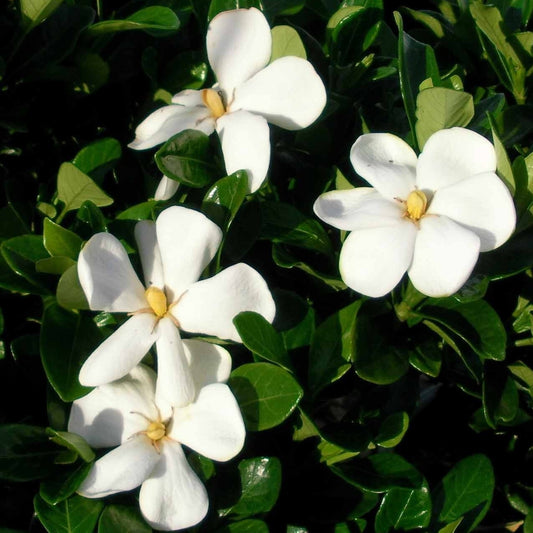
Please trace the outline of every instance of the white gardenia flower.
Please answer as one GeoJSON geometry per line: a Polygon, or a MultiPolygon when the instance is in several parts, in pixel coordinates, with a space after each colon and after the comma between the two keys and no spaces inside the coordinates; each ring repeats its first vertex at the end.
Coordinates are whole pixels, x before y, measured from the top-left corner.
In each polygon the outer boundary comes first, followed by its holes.
{"type": "MultiPolygon", "coordinates": [[[[173,405],[179,406],[189,403],[195,392],[186,357],[186,347],[180,337],[179,330],[204,334],[240,342],[240,337],[232,321],[237,314],[243,311],[255,311],[271,322],[275,314],[275,305],[266,283],[259,273],[248,265],[240,263],[227,268],[211,278],[198,281],[202,272],[215,255],[222,239],[222,231],[202,213],[180,206],[173,206],[161,212],[156,221],[140,221],[134,229],[144,274],[146,289],[141,283],[132,267],[126,251],[118,239],[107,233],[96,234],[84,246],[78,259],[78,275],[91,309],[112,312],[123,312],[133,315],[98,347],[88,358],[81,369],[79,377],[80,383],[87,386],[96,386],[121,378],[137,365],[155,342],[157,351],[158,373],[157,390],[173,405]]],[[[194,353],[209,349],[210,344],[202,342],[194,347],[194,353]]]]}
{"type": "Polygon", "coordinates": [[[317,199],[314,209],[319,218],[337,228],[351,232],[343,243],[339,265],[342,278],[347,285],[360,293],[373,297],[385,295],[395,287],[406,272],[416,289],[429,296],[438,297],[453,294],[466,282],[476,264],[479,252],[493,250],[505,242],[514,230],[516,215],[511,195],[496,173],[496,157],[493,145],[481,135],[466,129],[457,127],[438,131],[429,138],[418,158],[410,146],[395,135],[379,133],[362,135],[352,146],[350,158],[355,171],[373,186],[327,192],[317,199]]]}
{"type": "MultiPolygon", "coordinates": [[[[208,27],[206,45],[209,62],[216,76],[217,84],[211,89],[182,91],[173,97],[172,104],[158,109],[146,118],[136,129],[136,138],[129,146],[136,150],[148,149],[166,141],[174,135],[186,129],[197,129],[209,135],[216,130],[220,138],[227,174],[243,169],[248,172],[250,193],[256,191],[266,178],[270,159],[270,143],[268,122],[289,130],[297,130],[307,127],[317,119],[326,104],[326,94],[323,82],[309,62],[301,58],[290,56],[280,58],[269,64],[272,50],[272,41],[270,27],[262,12],[254,8],[221,12],[214,17],[208,27]]],[[[156,199],[168,199],[175,193],[178,183],[164,176],[156,194],[156,199]]]]}
{"type": "Polygon", "coordinates": [[[238,454],[244,443],[245,429],[238,405],[228,386],[221,382],[229,378],[230,362],[214,350],[203,357],[190,359],[193,376],[198,392],[187,406],[172,407],[155,395],[156,376],[152,370],[140,364],[122,379],[96,388],[86,396],[73,402],[67,431],[79,434],[93,447],[116,447],[96,461],[87,477],[78,489],[79,494],[89,498],[99,498],[141,486],[139,501],[141,512],[150,526],[158,530],[175,530],[193,526],[204,518],[208,509],[208,498],[205,488],[188,463],[182,448],[182,444],[213,460],[226,461],[238,454]]]}

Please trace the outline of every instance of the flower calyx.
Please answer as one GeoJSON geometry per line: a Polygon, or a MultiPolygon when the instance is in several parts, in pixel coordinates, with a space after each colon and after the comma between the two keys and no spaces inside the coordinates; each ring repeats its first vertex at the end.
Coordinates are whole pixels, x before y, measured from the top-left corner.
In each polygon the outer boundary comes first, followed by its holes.
{"type": "Polygon", "coordinates": [[[226,113],[226,110],[221,93],[213,89],[203,89],[202,92],[202,99],[206,107],[210,110],[211,114],[215,120],[219,118],[226,113]]]}

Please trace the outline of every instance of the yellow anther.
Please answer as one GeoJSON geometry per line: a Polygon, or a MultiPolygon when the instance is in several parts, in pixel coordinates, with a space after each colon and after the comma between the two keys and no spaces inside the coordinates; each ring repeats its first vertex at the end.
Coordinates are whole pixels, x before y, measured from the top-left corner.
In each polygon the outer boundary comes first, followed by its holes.
{"type": "Polygon", "coordinates": [[[161,422],[151,422],[148,427],[146,431],[146,436],[153,441],[158,441],[164,437],[166,433],[166,429],[165,425],[161,422]]]}
{"type": "Polygon", "coordinates": [[[161,289],[152,286],[145,291],[145,295],[149,305],[155,314],[156,315],[161,318],[167,313],[167,299],[165,293],[161,289]]]}
{"type": "Polygon", "coordinates": [[[407,212],[407,216],[412,220],[417,221],[425,214],[427,207],[427,197],[422,191],[418,190],[414,190],[408,195],[406,203],[407,212]]]}
{"type": "Polygon", "coordinates": [[[221,97],[218,92],[212,89],[204,89],[202,92],[202,99],[204,103],[209,109],[213,117],[217,119],[225,114],[226,110],[223,102],[221,97]]]}

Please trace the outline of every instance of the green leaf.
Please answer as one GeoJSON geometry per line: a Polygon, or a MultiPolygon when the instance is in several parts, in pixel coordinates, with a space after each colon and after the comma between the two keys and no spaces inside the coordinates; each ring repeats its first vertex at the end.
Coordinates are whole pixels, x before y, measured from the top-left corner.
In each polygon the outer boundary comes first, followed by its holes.
{"type": "Polygon", "coordinates": [[[244,200],[246,195],[249,191],[248,178],[246,171],[238,171],[217,181],[207,192],[202,203],[202,211],[214,222],[220,227],[226,229],[230,226],[244,200]]]}
{"type": "Polygon", "coordinates": [[[20,0],[20,4],[21,20],[25,33],[27,33],[46,19],[60,6],[63,0],[20,0]]]}
{"type": "Polygon", "coordinates": [[[229,524],[221,529],[217,529],[215,533],[269,533],[269,529],[267,525],[263,521],[255,519],[247,519],[229,524]]]}
{"type": "Polygon", "coordinates": [[[122,154],[121,145],[115,138],[104,138],[93,142],[81,149],[72,161],[77,168],[86,174],[91,176],[95,179],[102,178],[106,172],[113,168],[120,158],[122,154]]]}
{"type": "Polygon", "coordinates": [[[241,461],[238,466],[240,479],[241,495],[238,502],[229,509],[223,511],[223,515],[232,514],[241,517],[248,517],[261,513],[270,511],[277,501],[281,487],[282,469],[280,461],[274,457],[258,457],[241,461]]]}
{"type": "Polygon", "coordinates": [[[501,364],[486,361],[484,366],[483,393],[483,410],[486,420],[490,427],[495,428],[501,423],[511,422],[516,417],[519,406],[519,402],[518,391],[514,381],[506,368],[502,368],[501,364]]]}
{"type": "Polygon", "coordinates": [[[89,392],[91,388],[83,387],[79,382],[78,377],[81,366],[96,347],[101,339],[101,333],[90,317],[68,311],[56,304],[51,304],[45,309],[42,322],[40,342],[41,357],[44,369],[51,385],[63,401],[70,402],[89,392]]]}
{"type": "Polygon", "coordinates": [[[424,483],[424,479],[420,473],[409,463],[399,455],[391,453],[381,453],[372,455],[365,459],[356,458],[331,467],[332,471],[351,484],[365,490],[378,493],[387,491],[394,488],[420,489],[424,483]]]}
{"type": "Polygon", "coordinates": [[[40,273],[50,274],[61,275],[67,270],[71,267],[76,265],[76,261],[75,261],[69,257],[58,256],[54,257],[50,257],[38,260],[35,265],[36,271],[40,273]]]}
{"type": "Polygon", "coordinates": [[[57,431],[51,428],[47,428],[46,431],[52,441],[61,446],[63,446],[74,452],[82,458],[86,463],[92,462],[95,458],[95,454],[87,442],[80,436],[76,434],[63,431],[57,431]]]}
{"type": "Polygon", "coordinates": [[[529,395],[533,398],[533,370],[521,361],[517,361],[507,366],[509,370],[516,379],[514,380],[518,383],[528,391],[529,395]]]}
{"type": "Polygon", "coordinates": [[[433,492],[433,499],[434,505],[433,514],[436,527],[441,527],[463,517],[459,527],[453,531],[464,532],[471,531],[478,524],[489,509],[494,489],[494,474],[490,460],[485,455],[477,454],[463,459],[452,468],[433,492]]]}
{"type": "Polygon", "coordinates": [[[308,380],[310,389],[314,396],[325,386],[339,379],[351,368],[351,361],[354,351],[354,334],[357,315],[364,300],[360,299],[354,302],[331,316],[318,327],[314,333],[309,354],[308,380]]]}
{"type": "Polygon", "coordinates": [[[65,204],[63,211],[66,212],[80,208],[84,202],[89,201],[93,202],[97,206],[107,206],[113,203],[113,200],[105,193],[98,186],[91,178],[77,168],[74,164],[66,162],[62,164],[59,170],[57,181],[58,199],[65,204]]]}
{"type": "Polygon", "coordinates": [[[409,426],[409,417],[407,413],[403,411],[389,415],[381,425],[379,432],[375,439],[375,443],[385,448],[390,448],[394,447],[400,443],[409,426]]]}
{"type": "Polygon", "coordinates": [[[156,211],[156,207],[159,202],[154,200],[149,200],[149,201],[134,205],[127,209],[119,213],[116,217],[117,220],[133,220],[137,221],[144,220],[149,220],[155,218],[156,211]]]}
{"type": "Polygon", "coordinates": [[[55,505],[60,502],[72,496],[79,486],[87,476],[92,467],[91,463],[80,462],[73,465],[65,466],[60,470],[57,469],[53,476],[48,478],[40,484],[39,496],[47,503],[51,505],[55,505]]]}
{"type": "Polygon", "coordinates": [[[93,37],[116,32],[136,30],[142,30],[156,36],[161,34],[165,35],[177,31],[180,25],[180,21],[172,9],[162,6],[151,6],[139,10],[123,20],[107,20],[94,24],[87,30],[87,34],[93,37]]]}
{"type": "Polygon", "coordinates": [[[272,52],[270,62],[282,57],[289,56],[294,56],[307,59],[307,55],[302,41],[297,31],[292,27],[285,25],[274,26],[271,30],[272,38],[272,52]]]}
{"type": "Polygon", "coordinates": [[[261,211],[263,222],[261,237],[270,240],[275,243],[283,243],[316,251],[328,255],[332,253],[332,246],[329,237],[321,225],[316,220],[307,218],[299,211],[291,205],[280,202],[272,202],[266,201],[261,203],[261,211]]]}
{"type": "Polygon", "coordinates": [[[233,371],[229,382],[241,409],[247,429],[251,431],[261,431],[281,424],[293,411],[303,396],[303,390],[293,377],[283,369],[269,363],[253,363],[242,365],[233,371]]]}
{"type": "Polygon", "coordinates": [[[102,501],[84,498],[80,496],[76,495],[55,505],[50,505],[43,500],[38,494],[34,499],[34,506],[36,514],[40,521],[49,533],[92,533],[97,523],[101,511],[104,506],[102,501]]]}
{"type": "Polygon", "coordinates": [[[416,114],[417,120],[415,128],[419,147],[422,150],[426,142],[431,135],[439,130],[456,126],[464,127],[470,122],[474,115],[473,96],[465,92],[450,89],[442,87],[432,87],[419,92],[416,101],[416,114]]]}
{"type": "Polygon", "coordinates": [[[0,479],[20,482],[28,481],[45,477],[53,470],[56,458],[59,452],[57,446],[51,443],[45,430],[39,427],[19,424],[0,425],[0,479]]]}
{"type": "Polygon", "coordinates": [[[497,164],[497,171],[499,176],[504,182],[513,196],[514,196],[516,189],[516,185],[513,172],[506,150],[497,133],[495,123],[491,115],[489,113],[489,122],[491,127],[494,147],[495,148],[497,164]]]}
{"type": "Polygon", "coordinates": [[[89,200],[84,202],[76,214],[76,218],[89,226],[92,231],[92,233],[103,232],[107,231],[107,221],[102,212],[92,201],[89,200]]]}
{"type": "Polygon", "coordinates": [[[59,280],[56,293],[57,303],[65,309],[90,309],[84,292],[80,284],[76,264],[74,264],[64,271],[59,280]]]}
{"type": "Polygon", "coordinates": [[[282,337],[266,319],[261,315],[257,313],[249,311],[245,311],[240,313],[234,317],[233,322],[245,346],[256,355],[268,361],[279,365],[287,370],[292,370],[292,365],[289,356],[284,346],[282,337]]]}
{"type": "Polygon", "coordinates": [[[481,358],[488,359],[501,360],[505,358],[507,338],[505,329],[498,315],[490,305],[483,300],[465,303],[458,302],[453,298],[429,299],[418,314],[443,326],[463,339],[481,358]]]}
{"type": "Polygon", "coordinates": [[[141,514],[137,508],[114,504],[106,506],[100,517],[98,524],[98,533],[115,533],[119,532],[130,533],[151,533],[152,529],[144,520],[141,514]]]}
{"type": "Polygon", "coordinates": [[[429,525],[431,514],[432,504],[428,486],[425,480],[423,486],[418,489],[412,490],[401,488],[393,488],[385,494],[375,518],[375,533],[387,533],[392,530],[411,530],[417,528],[425,528],[429,525]]]}
{"type": "Polygon", "coordinates": [[[31,288],[29,292],[40,294],[49,294],[49,290],[46,278],[37,272],[36,267],[36,262],[49,256],[43,245],[42,237],[37,235],[22,235],[3,241],[0,246],[0,250],[4,260],[7,264],[15,273],[23,278],[29,283],[31,288]]]}
{"type": "Polygon", "coordinates": [[[170,138],[155,154],[155,160],[159,169],[168,177],[186,185],[197,188],[203,187],[211,181],[216,167],[211,163],[212,158],[209,153],[209,137],[202,132],[195,130],[186,130],[170,138]]]}
{"type": "Polygon", "coordinates": [[[66,229],[55,223],[48,218],[45,218],[43,225],[43,245],[51,256],[66,256],[76,261],[83,241],[77,234],[66,229]]]}
{"type": "Polygon", "coordinates": [[[204,85],[209,69],[204,57],[200,51],[186,51],[180,53],[165,66],[160,83],[163,88],[169,91],[170,95],[184,89],[199,89],[204,85]]]}

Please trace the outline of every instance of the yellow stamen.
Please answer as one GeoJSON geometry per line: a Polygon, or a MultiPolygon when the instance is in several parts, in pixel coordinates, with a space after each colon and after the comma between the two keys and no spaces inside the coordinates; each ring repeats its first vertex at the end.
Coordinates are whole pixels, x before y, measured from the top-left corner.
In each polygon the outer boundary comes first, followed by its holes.
{"type": "Polygon", "coordinates": [[[151,422],[148,427],[146,431],[146,436],[153,441],[158,441],[164,437],[166,433],[166,429],[165,425],[161,422],[151,422]]]}
{"type": "Polygon", "coordinates": [[[156,315],[161,318],[167,313],[167,299],[165,293],[161,289],[152,286],[145,291],[145,295],[149,305],[155,314],[156,315]]]}
{"type": "Polygon", "coordinates": [[[427,207],[427,197],[422,191],[418,190],[414,190],[408,195],[406,203],[407,215],[411,220],[417,221],[425,214],[427,207]]]}
{"type": "Polygon", "coordinates": [[[204,103],[209,109],[213,117],[217,119],[225,114],[226,110],[223,102],[221,97],[218,92],[212,89],[204,89],[202,92],[202,99],[204,103]]]}

